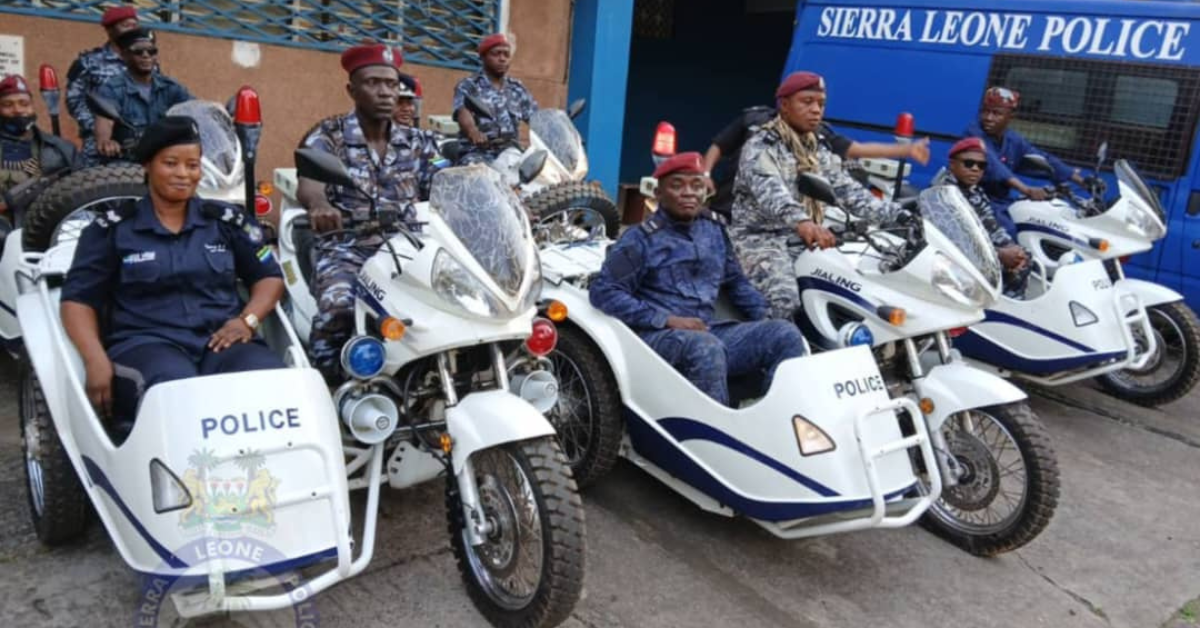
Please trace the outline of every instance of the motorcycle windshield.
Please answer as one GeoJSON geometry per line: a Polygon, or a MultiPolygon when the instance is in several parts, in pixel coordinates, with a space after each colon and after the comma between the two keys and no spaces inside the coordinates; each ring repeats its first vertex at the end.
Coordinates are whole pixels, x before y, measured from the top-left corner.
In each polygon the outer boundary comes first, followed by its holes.
{"type": "Polygon", "coordinates": [[[1119,181],[1134,190],[1137,195],[1141,197],[1142,201],[1155,212],[1160,221],[1165,223],[1165,215],[1159,197],[1151,191],[1140,176],[1126,160],[1121,159],[1114,162],[1114,172],[1119,181]]]}
{"type": "Polygon", "coordinates": [[[224,176],[231,175],[239,160],[239,144],[232,121],[226,111],[215,103],[197,100],[192,100],[177,104],[167,111],[167,115],[189,117],[196,121],[200,132],[203,155],[224,176]]]}
{"type": "Polygon", "coordinates": [[[447,225],[496,284],[511,297],[516,297],[521,287],[530,258],[534,254],[528,225],[520,201],[511,189],[503,184],[501,174],[483,164],[445,169],[434,175],[429,206],[447,225]]]}
{"type": "Polygon", "coordinates": [[[944,185],[930,188],[920,194],[918,204],[921,215],[947,237],[976,267],[991,286],[999,286],[1001,276],[1001,267],[995,248],[975,211],[956,186],[944,185]]]}
{"type": "Polygon", "coordinates": [[[565,111],[556,109],[540,109],[533,114],[529,123],[531,131],[536,134],[546,146],[549,151],[560,161],[569,173],[574,173],[584,156],[584,152],[581,136],[565,111]]]}

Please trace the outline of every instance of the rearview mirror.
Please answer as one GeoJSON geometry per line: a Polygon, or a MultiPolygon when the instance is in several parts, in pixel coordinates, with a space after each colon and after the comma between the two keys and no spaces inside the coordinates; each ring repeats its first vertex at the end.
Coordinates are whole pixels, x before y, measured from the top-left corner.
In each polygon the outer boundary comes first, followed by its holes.
{"type": "Polygon", "coordinates": [[[1101,144],[1097,152],[1097,170],[1106,162],[1107,158],[1108,145],[1107,141],[1101,142],[1101,144]]]}
{"type": "Polygon", "coordinates": [[[1022,157],[1019,166],[1019,170],[1029,171],[1036,174],[1049,175],[1053,174],[1054,169],[1046,158],[1041,155],[1033,154],[1029,154],[1022,157]]]}
{"type": "Polygon", "coordinates": [[[491,119],[495,119],[494,113],[489,105],[485,103],[475,96],[468,94],[465,98],[465,105],[469,111],[480,117],[491,119]]]}
{"type": "Polygon", "coordinates": [[[337,185],[354,189],[358,189],[357,184],[347,171],[342,163],[334,156],[328,153],[314,149],[305,148],[295,150],[294,157],[298,176],[323,183],[337,185]]]}
{"type": "Polygon", "coordinates": [[[543,149],[538,149],[532,153],[521,162],[518,171],[521,184],[527,184],[538,176],[543,169],[547,160],[548,152],[543,149]]]}
{"type": "Polygon", "coordinates": [[[88,106],[94,114],[101,116],[122,124],[126,124],[122,118],[116,105],[111,101],[97,95],[93,92],[88,92],[85,98],[88,106]]]}
{"type": "Polygon", "coordinates": [[[569,118],[573,120],[586,108],[587,100],[582,98],[572,102],[567,111],[569,118]]]}
{"type": "Polygon", "coordinates": [[[797,179],[797,189],[800,194],[814,199],[826,205],[834,206],[838,206],[836,195],[829,181],[821,176],[810,173],[799,173],[797,179]]]}

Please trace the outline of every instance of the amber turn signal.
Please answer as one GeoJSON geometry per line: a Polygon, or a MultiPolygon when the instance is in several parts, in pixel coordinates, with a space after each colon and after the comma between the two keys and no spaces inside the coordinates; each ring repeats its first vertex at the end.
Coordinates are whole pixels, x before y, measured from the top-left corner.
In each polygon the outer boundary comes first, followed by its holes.
{"type": "Polygon", "coordinates": [[[906,320],[906,312],[903,308],[888,306],[880,306],[877,310],[878,316],[893,326],[902,326],[906,320]]]}
{"type": "Polygon", "coordinates": [[[568,316],[568,308],[564,303],[555,300],[550,302],[545,311],[546,317],[550,319],[553,322],[560,323],[566,320],[568,316]]]}
{"type": "Polygon", "coordinates": [[[440,446],[444,454],[449,455],[452,449],[453,443],[451,436],[447,433],[443,433],[440,435],[439,442],[440,446]]]}
{"type": "Polygon", "coordinates": [[[918,406],[920,410],[923,414],[928,415],[932,414],[935,408],[933,401],[929,398],[921,398],[919,401],[918,406]]]}
{"type": "Polygon", "coordinates": [[[266,196],[268,196],[273,193],[274,189],[272,183],[268,181],[259,181],[257,184],[257,193],[266,196]]]}
{"type": "Polygon", "coordinates": [[[384,339],[391,341],[400,340],[405,335],[407,328],[403,322],[393,317],[387,317],[382,320],[380,324],[380,332],[384,339]]]}

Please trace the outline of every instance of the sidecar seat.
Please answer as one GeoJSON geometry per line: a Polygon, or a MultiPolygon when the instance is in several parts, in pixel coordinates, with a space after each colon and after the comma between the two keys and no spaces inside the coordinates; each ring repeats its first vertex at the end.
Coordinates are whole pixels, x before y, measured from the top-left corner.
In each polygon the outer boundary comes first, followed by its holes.
{"type": "Polygon", "coordinates": [[[313,251],[316,239],[314,233],[306,223],[305,225],[293,225],[293,231],[292,236],[294,245],[296,249],[297,261],[302,276],[307,285],[312,285],[313,267],[313,251]]]}

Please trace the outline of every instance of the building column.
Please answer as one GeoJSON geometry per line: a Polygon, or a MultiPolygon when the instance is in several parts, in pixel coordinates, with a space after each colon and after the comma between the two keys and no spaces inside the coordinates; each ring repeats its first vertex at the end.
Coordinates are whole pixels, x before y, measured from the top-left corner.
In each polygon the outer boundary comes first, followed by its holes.
{"type": "Polygon", "coordinates": [[[568,92],[568,104],[580,98],[587,98],[587,107],[575,122],[583,137],[590,164],[589,178],[599,181],[613,198],[617,197],[632,28],[634,0],[575,0],[572,28],[568,92]]]}

